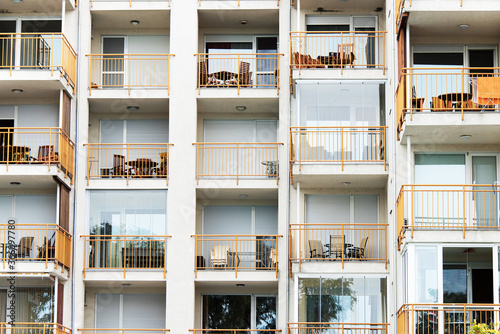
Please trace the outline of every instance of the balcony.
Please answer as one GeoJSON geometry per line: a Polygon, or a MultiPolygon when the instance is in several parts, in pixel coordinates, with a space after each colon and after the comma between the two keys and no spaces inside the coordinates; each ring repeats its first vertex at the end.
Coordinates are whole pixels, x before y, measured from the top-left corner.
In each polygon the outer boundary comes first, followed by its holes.
{"type": "MultiPolygon", "coordinates": [[[[121,0],[117,1],[107,0],[90,0],[91,7],[95,6],[94,5],[94,3],[111,2],[117,3],[116,2],[122,3],[129,4],[130,7],[133,7],[133,5],[136,5],[142,2],[144,2],[144,0],[121,0]]],[[[168,4],[168,6],[169,8],[171,4],[171,0],[153,0],[156,2],[162,2],[168,4]]]]}
{"type": "Polygon", "coordinates": [[[12,323],[4,322],[0,322],[0,333],[21,334],[49,334],[47,333],[56,334],[70,334],[72,333],[71,329],[56,323],[44,323],[36,322],[38,323],[24,322],[17,322],[12,323]]]}
{"type": "Polygon", "coordinates": [[[84,279],[89,271],[123,271],[123,277],[126,278],[127,273],[135,271],[158,271],[163,272],[163,278],[166,278],[166,246],[167,238],[172,237],[167,235],[162,236],[154,235],[83,235],[85,244],[84,279]]]}
{"type": "Polygon", "coordinates": [[[58,166],[58,170],[63,172],[64,176],[72,179],[74,172],[74,144],[68,136],[61,128],[41,128],[14,127],[10,128],[0,128],[0,134],[3,144],[0,148],[0,164],[5,164],[8,172],[10,167],[28,166],[32,167],[46,165],[50,173],[52,166],[58,166]]]}
{"type": "Polygon", "coordinates": [[[157,179],[165,179],[168,186],[169,164],[169,149],[173,144],[166,143],[144,144],[127,144],[84,144],[87,148],[87,186],[91,179],[113,179],[126,180],[127,186],[130,180],[157,179]]]}
{"type": "Polygon", "coordinates": [[[34,70],[42,70],[49,73],[52,78],[55,72],[65,79],[68,85],[75,89],[76,75],[76,63],[77,55],[65,36],[61,33],[45,33],[41,34],[23,33],[0,33],[0,45],[2,49],[2,53],[0,56],[0,69],[8,69],[11,77],[15,77],[16,80],[33,80],[39,78],[31,72],[27,75],[22,76],[17,70],[23,71],[34,70]]]}
{"type": "Polygon", "coordinates": [[[87,56],[89,59],[89,96],[94,89],[127,89],[129,96],[132,89],[166,89],[168,94],[170,87],[169,83],[170,63],[170,59],[175,55],[169,54],[92,54],[87,56]]]}
{"type": "Polygon", "coordinates": [[[236,91],[239,96],[241,88],[272,88],[276,89],[276,93],[279,94],[279,56],[283,54],[273,53],[254,53],[236,54],[216,53],[204,54],[196,54],[198,57],[198,93],[200,94],[202,88],[223,88],[236,91]]]}
{"type": "Polygon", "coordinates": [[[397,319],[398,333],[406,333],[410,334],[425,333],[469,333],[473,322],[491,324],[496,323],[499,315],[499,304],[405,304],[397,311],[397,319]]]}
{"type": "Polygon", "coordinates": [[[337,261],[341,262],[343,269],[346,262],[359,261],[373,261],[384,262],[387,270],[387,228],[388,224],[290,224],[289,229],[289,253],[290,269],[292,262],[298,262],[301,269],[302,262],[318,261],[323,262],[337,261]]]}
{"type": "MultiPolygon", "coordinates": [[[[248,0],[234,0],[232,1],[237,2],[237,5],[240,6],[241,2],[252,2],[248,0]]],[[[215,1],[213,0],[198,0],[199,2],[200,7],[203,2],[211,1],[215,1]]],[[[278,7],[279,5],[279,0],[276,0],[276,3],[278,7]]],[[[271,1],[275,1],[273,0],[268,0],[271,1]]],[[[214,0],[216,1],[218,0],[214,0]]]]}
{"type": "Polygon", "coordinates": [[[277,235],[193,235],[196,244],[195,253],[196,258],[195,277],[197,277],[199,270],[234,271],[236,278],[239,271],[272,271],[276,273],[276,279],[278,276],[278,255],[277,238],[283,236],[277,235]]]}
{"type": "Polygon", "coordinates": [[[20,264],[25,261],[30,264],[37,263],[44,263],[47,270],[50,263],[55,263],[56,267],[61,267],[62,270],[67,269],[69,273],[71,265],[71,248],[72,236],[66,230],[55,224],[15,224],[0,224],[0,259],[2,262],[2,269],[11,270],[10,265],[10,261],[14,260],[20,264]],[[13,235],[15,244],[11,243],[13,235]]]}
{"type": "MultiPolygon", "coordinates": [[[[497,123],[495,112],[500,111],[500,76],[497,72],[500,68],[470,68],[466,67],[446,68],[404,68],[396,94],[397,112],[397,130],[400,139],[406,140],[406,136],[411,136],[419,140],[425,140],[432,136],[433,144],[436,139],[432,132],[441,129],[446,129],[448,137],[455,135],[457,139],[463,130],[463,126],[481,126],[482,137],[483,141],[490,135],[495,136],[497,123]]],[[[445,143],[450,144],[449,140],[445,143]]]]}
{"type": "Polygon", "coordinates": [[[278,151],[279,145],[284,145],[281,143],[193,143],[196,145],[197,163],[196,171],[197,179],[197,185],[201,179],[236,179],[236,184],[239,184],[240,180],[265,179],[269,179],[276,180],[276,184],[278,184],[279,177],[278,173],[279,169],[278,151]]]}
{"type": "Polygon", "coordinates": [[[474,185],[403,185],[400,192],[396,203],[398,240],[399,246],[408,233],[413,238],[414,232],[419,230],[436,231],[449,231],[453,230],[462,232],[464,239],[467,231],[476,231],[481,230],[489,232],[499,230],[498,220],[499,186],[492,184],[486,185],[476,184],[474,185]]]}
{"type": "Polygon", "coordinates": [[[337,31],[310,31],[304,32],[290,32],[290,52],[291,56],[290,63],[292,74],[294,69],[298,69],[298,75],[301,74],[302,69],[340,69],[341,75],[346,68],[372,69],[380,69],[385,76],[385,40],[386,32],[377,31],[373,32],[337,31]]]}
{"type": "Polygon", "coordinates": [[[278,334],[282,332],[281,330],[277,329],[189,329],[189,333],[190,332],[194,334],[219,334],[217,333],[224,334],[278,334]]]}
{"type": "Polygon", "coordinates": [[[360,323],[316,322],[301,322],[299,323],[288,323],[288,334],[314,334],[318,333],[331,334],[388,334],[388,323],[360,323]]]}

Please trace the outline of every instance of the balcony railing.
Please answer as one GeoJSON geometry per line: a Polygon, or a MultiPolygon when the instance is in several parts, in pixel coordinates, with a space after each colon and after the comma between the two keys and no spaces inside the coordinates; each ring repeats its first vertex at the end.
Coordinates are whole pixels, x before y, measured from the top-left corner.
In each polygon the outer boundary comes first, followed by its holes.
{"type": "Polygon", "coordinates": [[[0,322],[0,333],[13,334],[71,334],[71,329],[56,323],[42,323],[20,322],[9,323],[5,322],[0,322]]]}
{"type": "MultiPolygon", "coordinates": [[[[491,324],[498,323],[500,309],[500,304],[404,304],[397,313],[397,319],[398,333],[417,334],[446,333],[468,333],[473,322],[491,324]]],[[[494,328],[498,329],[498,324],[494,328]]]]}
{"type": "MultiPolygon", "coordinates": [[[[413,3],[413,1],[417,2],[418,4],[419,0],[400,0],[398,1],[403,1],[403,3],[409,3],[410,8],[411,7],[413,3]]],[[[452,1],[449,2],[456,4],[457,3],[459,3],[462,8],[463,4],[463,1],[465,0],[454,0],[452,1]]]]}
{"type": "Polygon", "coordinates": [[[101,178],[126,179],[128,184],[130,179],[141,179],[164,178],[168,186],[169,156],[169,148],[174,144],[166,143],[155,143],[151,144],[84,144],[87,148],[87,185],[90,179],[101,178]]]}
{"type": "Polygon", "coordinates": [[[22,224],[14,223],[12,224],[0,224],[0,259],[3,265],[3,269],[9,269],[9,261],[29,261],[44,262],[47,269],[49,262],[54,262],[58,265],[69,270],[71,266],[71,244],[72,236],[65,230],[61,227],[55,224],[22,224]]]}
{"type": "Polygon", "coordinates": [[[277,334],[281,332],[281,330],[277,329],[189,329],[190,332],[193,332],[193,334],[277,334]]]}
{"type": "Polygon", "coordinates": [[[241,88],[275,88],[279,95],[279,56],[283,54],[273,53],[250,53],[240,54],[214,53],[204,54],[196,54],[198,57],[198,93],[201,88],[221,88],[236,89],[239,95],[241,88]]]}
{"type": "MultiPolygon", "coordinates": [[[[229,2],[233,1],[237,1],[238,6],[240,6],[241,1],[242,2],[249,1],[247,0],[215,0],[216,1],[225,1],[229,2]]],[[[206,0],[197,0],[199,1],[199,5],[202,5],[200,4],[206,0]]],[[[276,0],[277,5],[279,6],[279,0],[276,0]]],[[[213,0],[211,0],[211,1],[215,1],[213,0]]]]}
{"type": "MultiPolygon", "coordinates": [[[[131,8],[133,4],[147,2],[151,2],[147,0],[119,0],[119,2],[128,3],[131,8]]],[[[94,2],[110,2],[110,0],[90,0],[91,7],[93,7],[94,2]]],[[[169,7],[171,4],[171,0],[155,0],[155,2],[167,2],[169,7]]],[[[116,2],[116,0],[115,1],[112,2],[116,2]]]]}
{"type": "Polygon", "coordinates": [[[196,260],[195,273],[195,278],[199,270],[230,270],[235,272],[236,278],[239,271],[258,270],[276,271],[276,278],[278,273],[278,245],[277,240],[280,235],[192,235],[195,239],[195,256],[196,260]]]}
{"type": "Polygon", "coordinates": [[[300,75],[300,70],[306,68],[340,68],[342,74],[344,68],[348,67],[353,68],[382,69],[385,75],[385,40],[386,32],[380,31],[369,32],[341,31],[301,31],[301,32],[290,32],[290,64],[292,69],[298,68],[300,75]]]}
{"type": "Polygon", "coordinates": [[[462,230],[464,239],[467,230],[500,230],[499,221],[500,185],[489,184],[483,185],[479,184],[469,185],[424,185],[403,185],[396,202],[399,239],[404,238],[406,231],[410,231],[412,239],[414,230],[462,230]]]}
{"type": "Polygon", "coordinates": [[[386,126],[375,126],[371,127],[366,126],[362,127],[290,127],[290,150],[291,164],[298,163],[300,171],[303,163],[340,163],[343,171],[345,163],[383,163],[386,170],[385,146],[386,140],[386,126]]]}
{"type": "Polygon", "coordinates": [[[118,89],[117,88],[127,89],[129,94],[132,88],[146,88],[150,89],[159,88],[167,89],[169,94],[170,84],[169,85],[170,59],[174,54],[90,54],[89,56],[89,95],[93,89],[110,88],[118,89]]]}
{"type": "Polygon", "coordinates": [[[398,116],[399,128],[405,119],[405,114],[410,114],[410,120],[413,120],[413,114],[426,111],[437,112],[460,112],[464,121],[464,113],[483,111],[492,112],[500,110],[500,72],[500,68],[470,68],[466,67],[446,68],[430,68],[404,68],[401,77],[397,95],[399,118],[398,116]]]}
{"type": "Polygon", "coordinates": [[[384,262],[387,269],[387,224],[368,223],[366,224],[356,223],[343,224],[326,223],[322,224],[290,224],[289,229],[289,262],[299,261],[299,268],[303,261],[341,261],[343,269],[345,261],[379,261],[384,262]]]}
{"type": "Polygon", "coordinates": [[[235,178],[238,185],[240,179],[245,179],[266,178],[275,179],[277,184],[279,179],[278,170],[279,170],[278,149],[282,143],[195,143],[197,152],[197,181],[199,185],[199,178],[235,178]]]}
{"type": "Polygon", "coordinates": [[[319,333],[326,334],[388,334],[388,323],[355,323],[313,322],[301,322],[299,323],[288,323],[288,334],[315,334],[319,333]]]}
{"type": "Polygon", "coordinates": [[[9,165],[44,164],[48,165],[49,171],[51,165],[57,165],[64,171],[66,175],[72,178],[74,171],[74,144],[65,132],[60,128],[40,128],[15,127],[11,128],[0,128],[0,160],[0,164],[6,164],[7,171],[9,165]]]}
{"type": "Polygon", "coordinates": [[[125,278],[128,271],[141,270],[151,270],[162,271],[165,279],[166,275],[166,245],[167,239],[171,236],[145,235],[83,235],[85,243],[85,253],[84,278],[88,270],[122,270],[125,278]]]}
{"type": "Polygon", "coordinates": [[[12,70],[21,69],[35,69],[50,70],[52,75],[54,71],[59,71],[69,82],[74,90],[76,79],[76,61],[77,55],[65,36],[61,33],[45,33],[41,34],[27,33],[0,33],[0,64],[0,69],[9,69],[12,76],[12,70]]]}

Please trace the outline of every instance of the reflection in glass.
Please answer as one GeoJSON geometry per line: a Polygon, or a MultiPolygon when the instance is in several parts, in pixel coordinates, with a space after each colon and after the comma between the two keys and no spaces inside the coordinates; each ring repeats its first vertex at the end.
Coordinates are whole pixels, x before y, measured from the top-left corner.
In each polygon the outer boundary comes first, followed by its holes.
{"type": "Polygon", "coordinates": [[[203,320],[203,324],[204,328],[215,329],[246,329],[251,328],[251,321],[250,317],[251,313],[251,295],[204,295],[203,298],[204,309],[203,320]]]}

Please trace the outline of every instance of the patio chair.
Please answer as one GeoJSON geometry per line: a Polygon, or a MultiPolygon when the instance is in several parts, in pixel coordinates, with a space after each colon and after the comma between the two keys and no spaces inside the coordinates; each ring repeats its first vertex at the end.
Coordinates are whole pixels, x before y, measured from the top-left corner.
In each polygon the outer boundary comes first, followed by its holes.
{"type": "Polygon", "coordinates": [[[328,251],[324,252],[323,249],[323,245],[321,241],[319,240],[310,240],[308,241],[309,245],[310,258],[327,258],[329,253],[328,251]]]}
{"type": "Polygon", "coordinates": [[[269,258],[269,264],[271,268],[276,268],[277,264],[277,250],[274,248],[273,247],[270,251],[269,258]]]}
{"type": "Polygon", "coordinates": [[[353,52],[354,46],[353,42],[349,44],[339,44],[338,47],[338,58],[336,62],[337,65],[345,66],[350,64],[352,68],[355,57],[353,52]]]}
{"type": "Polygon", "coordinates": [[[163,152],[159,154],[160,156],[160,164],[159,166],[155,168],[156,175],[159,176],[167,176],[168,174],[168,152],[163,152]]]}
{"type": "Polygon", "coordinates": [[[17,257],[20,258],[29,258],[31,253],[32,245],[34,238],[35,237],[22,237],[18,245],[17,250],[17,257]]]}
{"type": "Polygon", "coordinates": [[[128,174],[128,170],[125,166],[125,157],[122,155],[114,154],[113,157],[113,167],[112,169],[113,173],[113,177],[122,177],[128,174]]]}
{"type": "Polygon", "coordinates": [[[39,162],[45,163],[53,161],[57,161],[58,157],[58,156],[57,152],[54,152],[54,146],[52,145],[40,145],[39,148],[38,152],[38,156],[35,160],[39,162]]]}
{"type": "Polygon", "coordinates": [[[329,256],[332,257],[338,258],[342,258],[345,250],[345,236],[335,235],[330,235],[329,252],[329,256]]]}
{"type": "Polygon", "coordinates": [[[218,84],[216,79],[213,75],[209,77],[207,65],[207,61],[205,60],[204,60],[199,62],[199,68],[198,66],[199,74],[199,87],[206,87],[209,85],[216,85],[218,84]]]}
{"type": "Polygon", "coordinates": [[[241,86],[251,87],[251,82],[252,72],[250,72],[250,63],[248,62],[240,61],[239,65],[238,80],[238,84],[241,86]]]}
{"type": "Polygon", "coordinates": [[[349,250],[349,256],[352,258],[357,258],[361,259],[366,258],[366,248],[369,236],[364,238],[362,238],[361,242],[360,247],[350,247],[349,250]]]}
{"type": "Polygon", "coordinates": [[[211,259],[212,267],[222,266],[223,267],[227,267],[229,262],[229,257],[230,249],[228,245],[218,245],[213,248],[215,249],[210,251],[210,255],[211,259]]]}

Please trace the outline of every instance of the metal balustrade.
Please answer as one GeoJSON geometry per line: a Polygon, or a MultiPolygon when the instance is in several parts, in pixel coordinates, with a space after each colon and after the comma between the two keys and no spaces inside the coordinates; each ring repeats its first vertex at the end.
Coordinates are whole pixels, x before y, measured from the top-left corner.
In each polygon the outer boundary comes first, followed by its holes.
{"type": "Polygon", "coordinates": [[[66,38],[62,33],[0,33],[0,64],[0,69],[9,69],[11,76],[15,69],[50,70],[52,76],[55,71],[60,72],[62,76],[66,78],[74,90],[76,81],[76,66],[77,54],[66,38]]]}
{"type": "Polygon", "coordinates": [[[295,323],[288,323],[287,334],[315,334],[319,333],[326,334],[388,334],[388,323],[355,323],[341,322],[343,323],[335,322],[299,322],[295,323]]]}
{"type": "MultiPolygon", "coordinates": [[[[150,2],[149,0],[119,0],[119,2],[128,3],[130,7],[132,7],[134,3],[135,4],[139,3],[150,2]]],[[[103,2],[110,2],[110,0],[90,0],[91,7],[93,7],[95,1],[96,3],[103,2]]],[[[171,0],[155,0],[153,1],[160,2],[167,2],[169,7],[171,4],[171,0]]],[[[112,1],[115,2],[116,2],[116,0],[112,1]]]]}
{"type": "Polygon", "coordinates": [[[122,270],[125,279],[127,271],[137,269],[162,271],[165,279],[166,275],[166,246],[167,238],[172,237],[167,235],[162,236],[156,235],[82,235],[85,244],[84,253],[84,278],[89,270],[122,270]]]}
{"type": "Polygon", "coordinates": [[[160,88],[166,88],[170,92],[170,61],[174,54],[90,54],[89,56],[89,95],[95,89],[119,89],[117,88],[127,89],[129,94],[132,88],[145,88],[149,89],[160,88]]]}
{"type": "Polygon", "coordinates": [[[168,185],[169,165],[169,152],[170,148],[174,144],[166,143],[136,144],[99,144],[90,143],[83,145],[87,147],[87,185],[91,179],[100,179],[104,178],[121,179],[126,179],[128,184],[130,179],[140,180],[141,179],[164,178],[168,185]]]}
{"type": "Polygon", "coordinates": [[[277,184],[279,177],[278,172],[279,168],[278,155],[278,147],[283,143],[195,143],[197,154],[197,183],[202,178],[235,178],[238,185],[240,179],[247,179],[264,178],[275,179],[277,184]]]}
{"type": "Polygon", "coordinates": [[[343,268],[346,261],[379,261],[384,262],[387,269],[387,230],[388,224],[381,224],[373,223],[361,224],[347,223],[343,224],[326,223],[322,224],[289,224],[289,255],[290,267],[292,262],[299,262],[299,269],[304,261],[340,261],[343,268]]]}
{"type": "Polygon", "coordinates": [[[276,278],[278,274],[278,239],[282,235],[192,235],[195,239],[195,257],[196,261],[195,270],[195,278],[200,270],[227,270],[234,271],[236,278],[239,271],[260,271],[264,270],[276,272],[276,278]]]}

